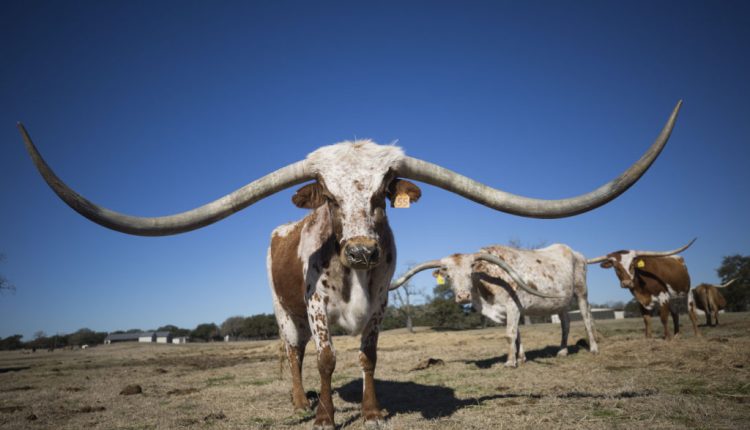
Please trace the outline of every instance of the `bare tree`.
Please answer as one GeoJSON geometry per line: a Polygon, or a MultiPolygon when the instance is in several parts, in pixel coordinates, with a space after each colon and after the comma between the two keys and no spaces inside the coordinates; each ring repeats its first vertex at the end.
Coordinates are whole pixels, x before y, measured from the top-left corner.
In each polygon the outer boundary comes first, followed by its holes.
{"type": "MultiPolygon", "coordinates": [[[[15,293],[15,286],[9,283],[9,282],[6,278],[1,275],[0,276],[0,293],[7,292],[15,293]]],[[[0,262],[4,260],[5,258],[4,254],[0,253],[0,262]]]]}
{"type": "MultiPolygon", "coordinates": [[[[421,289],[411,284],[411,279],[392,292],[393,301],[396,305],[394,308],[398,310],[406,319],[406,327],[410,333],[414,333],[412,317],[414,311],[412,298],[420,296],[424,297],[424,294],[421,289]]],[[[413,266],[411,265],[407,270],[413,266]]]]}

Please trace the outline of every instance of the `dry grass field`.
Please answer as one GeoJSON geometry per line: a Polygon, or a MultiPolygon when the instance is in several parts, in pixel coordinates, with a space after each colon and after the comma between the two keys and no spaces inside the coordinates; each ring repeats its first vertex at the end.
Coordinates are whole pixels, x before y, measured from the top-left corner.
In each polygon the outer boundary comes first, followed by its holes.
{"type": "MultiPolygon", "coordinates": [[[[420,328],[415,335],[398,329],[381,334],[377,378],[379,399],[388,416],[387,426],[396,429],[611,428],[748,428],[750,424],[750,314],[726,314],[720,328],[703,328],[705,338],[693,338],[686,315],[682,319],[684,332],[677,340],[642,339],[642,320],[597,321],[601,353],[593,356],[583,347],[573,345],[569,357],[556,358],[559,326],[548,324],[521,327],[529,361],[517,369],[504,368],[506,345],[503,328],[455,332],[439,332],[420,328]],[[427,358],[441,359],[445,363],[422,370],[411,370],[427,358]]],[[[0,353],[0,429],[213,429],[312,428],[312,414],[294,415],[291,409],[289,372],[285,370],[280,380],[277,341],[175,345],[118,344],[73,351],[0,353]],[[143,388],[140,394],[119,394],[132,383],[143,388]]],[[[339,358],[333,380],[338,428],[362,428],[358,402],[362,392],[357,360],[358,338],[339,337],[334,340],[339,358]]],[[[319,382],[311,343],[305,365],[305,387],[313,399],[319,382]]],[[[572,344],[586,337],[579,321],[571,329],[572,344]]]]}

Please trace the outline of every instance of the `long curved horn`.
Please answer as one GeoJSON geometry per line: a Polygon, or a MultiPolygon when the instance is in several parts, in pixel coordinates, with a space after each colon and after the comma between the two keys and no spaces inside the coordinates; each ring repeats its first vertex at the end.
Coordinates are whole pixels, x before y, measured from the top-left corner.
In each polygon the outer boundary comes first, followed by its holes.
{"type": "Polygon", "coordinates": [[[521,216],[537,218],[558,218],[572,216],[594,209],[607,203],[620,195],[630,187],[644,174],[661,152],[668,140],[673,128],[682,104],[681,99],[676,105],[666,124],[652,145],[640,159],[618,177],[591,192],[567,199],[551,200],[530,198],[509,193],[493,188],[435,164],[411,157],[404,157],[398,169],[399,176],[427,183],[455,193],[481,204],[497,210],[521,216]]]}
{"type": "Polygon", "coordinates": [[[602,256],[586,260],[586,263],[589,264],[594,264],[599,263],[608,259],[608,255],[604,255],[602,256]]]}
{"type": "Polygon", "coordinates": [[[507,263],[496,256],[488,253],[480,253],[476,255],[475,260],[483,260],[495,264],[508,273],[518,286],[520,288],[530,294],[545,298],[549,298],[553,299],[560,298],[565,298],[562,296],[557,296],[547,295],[528,287],[524,281],[520,277],[507,263]]]}
{"type": "Polygon", "coordinates": [[[71,189],[52,171],[34,145],[24,126],[18,122],[18,128],[24,140],[27,149],[35,165],[47,183],[64,202],[77,212],[92,221],[110,229],[134,235],[149,236],[163,236],[181,233],[207,226],[243,209],[264,198],[289,187],[314,179],[314,175],[310,173],[304,160],[288,165],[252,182],[233,192],[200,207],[174,215],[159,217],[140,217],[127,215],[104,208],[91,202],[71,189]]]}
{"type": "Polygon", "coordinates": [[[682,252],[691,246],[698,238],[694,238],[687,244],[679,248],[669,251],[635,251],[637,256],[644,256],[661,257],[673,255],[682,252]]]}
{"type": "MultiPolygon", "coordinates": [[[[694,238],[686,245],[680,248],[670,251],[661,252],[651,251],[635,251],[638,256],[667,256],[679,253],[685,250],[693,244],[698,238],[694,238]]],[[[586,260],[586,264],[592,264],[599,263],[603,261],[608,259],[607,254],[602,256],[586,260]]]]}
{"type": "Polygon", "coordinates": [[[389,290],[394,290],[398,288],[409,280],[413,276],[418,273],[425,270],[442,267],[442,265],[439,260],[433,260],[418,265],[413,267],[400,277],[390,284],[389,290]]]}
{"type": "Polygon", "coordinates": [[[725,288],[729,286],[736,281],[737,281],[738,278],[735,278],[729,281],[724,284],[720,285],[717,285],[714,287],[719,288],[725,288]]]}

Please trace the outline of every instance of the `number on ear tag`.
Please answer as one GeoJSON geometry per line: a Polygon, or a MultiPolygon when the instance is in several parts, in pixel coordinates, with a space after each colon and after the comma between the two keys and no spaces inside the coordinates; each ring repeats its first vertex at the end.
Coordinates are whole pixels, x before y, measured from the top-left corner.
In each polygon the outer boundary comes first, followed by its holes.
{"type": "Polygon", "coordinates": [[[405,193],[400,193],[396,195],[394,203],[394,208],[409,208],[410,206],[410,200],[409,196],[405,193]]]}

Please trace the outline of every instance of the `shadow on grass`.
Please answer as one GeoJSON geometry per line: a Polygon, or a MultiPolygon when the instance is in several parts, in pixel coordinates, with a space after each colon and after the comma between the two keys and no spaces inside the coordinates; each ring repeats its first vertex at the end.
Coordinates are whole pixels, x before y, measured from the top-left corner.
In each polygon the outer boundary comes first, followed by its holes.
{"type": "MultiPolygon", "coordinates": [[[[386,418],[396,414],[419,412],[424,419],[432,419],[449,416],[456,412],[460,408],[471,405],[475,406],[489,400],[513,397],[532,397],[536,395],[520,394],[502,394],[483,396],[477,398],[463,399],[457,398],[453,388],[442,386],[421,384],[409,382],[378,380],[376,384],[377,394],[382,407],[388,411],[386,418]]],[[[357,403],[361,402],[362,394],[362,379],[356,379],[336,389],[340,397],[347,402],[357,403]]],[[[353,419],[360,419],[358,416],[353,419]]]]}
{"type": "MultiPolygon", "coordinates": [[[[541,349],[526,351],[526,361],[534,361],[540,359],[556,357],[560,347],[558,346],[548,346],[541,349]]],[[[498,364],[504,364],[507,360],[507,354],[504,355],[480,360],[464,360],[464,364],[472,364],[479,368],[486,369],[490,368],[498,364]]],[[[574,345],[568,345],[568,356],[576,354],[583,349],[588,349],[588,341],[581,339],[574,345]]]]}
{"type": "Polygon", "coordinates": [[[31,368],[31,366],[18,366],[14,367],[0,368],[0,373],[18,372],[21,371],[26,370],[31,368]]]}
{"type": "MultiPolygon", "coordinates": [[[[537,393],[501,393],[461,399],[457,398],[454,389],[443,386],[420,384],[409,382],[378,380],[376,384],[377,395],[383,408],[387,410],[386,419],[391,418],[393,415],[418,412],[425,419],[434,419],[451,416],[460,409],[469,406],[476,406],[492,400],[521,398],[536,399],[551,397],[562,399],[578,399],[583,398],[606,399],[616,399],[642,397],[648,397],[657,393],[652,390],[630,391],[608,394],[573,391],[559,394],[548,395],[537,393]]],[[[335,390],[344,401],[357,404],[362,401],[362,379],[357,379],[349,382],[335,390]]],[[[337,428],[343,428],[361,419],[361,415],[356,414],[341,424],[337,428]]]]}

